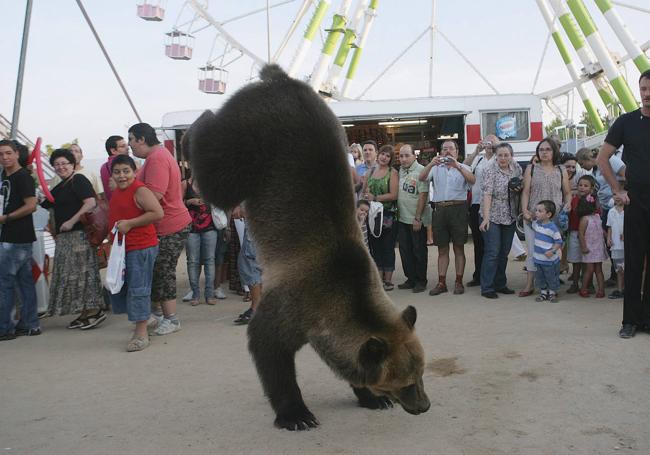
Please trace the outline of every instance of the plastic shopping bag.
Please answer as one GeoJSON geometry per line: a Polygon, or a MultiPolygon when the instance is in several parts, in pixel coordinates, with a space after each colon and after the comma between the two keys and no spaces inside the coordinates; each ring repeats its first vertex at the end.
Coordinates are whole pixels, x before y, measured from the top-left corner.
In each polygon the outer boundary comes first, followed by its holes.
{"type": "Polygon", "coordinates": [[[228,219],[226,213],[222,209],[213,206],[211,212],[213,223],[218,230],[222,230],[228,226],[228,219]]]}
{"type": "Polygon", "coordinates": [[[112,231],[114,235],[113,243],[108,261],[106,276],[106,283],[105,287],[113,294],[119,293],[125,283],[126,263],[125,237],[123,235],[120,242],[120,234],[115,226],[112,231]]]}

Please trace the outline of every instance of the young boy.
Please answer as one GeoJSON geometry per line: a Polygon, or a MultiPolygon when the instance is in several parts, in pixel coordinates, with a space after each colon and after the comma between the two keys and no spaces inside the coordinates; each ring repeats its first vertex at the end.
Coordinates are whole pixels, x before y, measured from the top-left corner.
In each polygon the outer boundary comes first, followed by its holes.
{"type": "Polygon", "coordinates": [[[537,269],[535,277],[536,285],[541,291],[540,296],[535,299],[539,302],[548,301],[555,303],[558,301],[557,296],[557,292],[559,289],[559,272],[560,256],[559,251],[561,250],[563,243],[560,232],[556,224],[551,220],[556,212],[556,207],[553,201],[547,200],[543,200],[535,207],[535,220],[533,223],[533,228],[535,233],[534,246],[534,255],[533,259],[537,269]]]}
{"type": "Polygon", "coordinates": [[[34,183],[30,175],[19,163],[20,155],[15,143],[9,140],[0,140],[0,165],[3,169],[0,176],[0,341],[12,340],[19,336],[36,336],[41,334],[37,313],[37,301],[35,287],[32,277],[32,244],[36,240],[32,217],[37,205],[34,183]],[[22,299],[22,308],[19,322],[14,328],[13,314],[16,290],[22,299]]]}
{"type": "Polygon", "coordinates": [[[356,217],[361,229],[365,246],[369,249],[368,236],[368,228],[367,219],[370,208],[369,202],[362,199],[357,202],[356,217]]]}
{"type": "Polygon", "coordinates": [[[624,206],[621,202],[616,202],[614,208],[609,210],[607,218],[607,244],[611,251],[611,258],[616,270],[617,276],[617,289],[612,292],[608,297],[612,299],[624,298],[623,290],[624,282],[624,237],[623,233],[624,221],[624,206]]]}

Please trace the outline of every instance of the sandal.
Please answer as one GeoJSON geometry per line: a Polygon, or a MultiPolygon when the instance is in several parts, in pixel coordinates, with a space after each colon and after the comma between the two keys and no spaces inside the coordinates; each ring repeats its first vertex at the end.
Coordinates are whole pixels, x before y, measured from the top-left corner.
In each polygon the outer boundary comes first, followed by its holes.
{"type": "Polygon", "coordinates": [[[72,321],[68,324],[67,329],[78,329],[82,327],[83,326],[88,324],[88,321],[79,317],[72,321]]]}
{"type": "Polygon", "coordinates": [[[245,302],[249,302],[251,301],[250,292],[246,292],[243,298],[244,303],[245,302]]]}
{"type": "Polygon", "coordinates": [[[133,337],[127,345],[126,350],[128,352],[134,352],[143,350],[149,346],[150,342],[148,337],[133,337]]]}
{"type": "Polygon", "coordinates": [[[394,289],[394,284],[391,282],[384,282],[383,287],[385,291],[390,291],[394,289]]]}
{"type": "Polygon", "coordinates": [[[579,291],[579,295],[584,298],[588,298],[590,296],[591,292],[587,289],[582,289],[579,291]]]}
{"type": "Polygon", "coordinates": [[[82,330],[86,330],[91,329],[96,327],[106,320],[108,316],[104,312],[100,310],[100,311],[93,315],[87,316],[86,320],[84,325],[79,328],[82,330]]]}
{"type": "Polygon", "coordinates": [[[197,298],[198,299],[193,299],[189,302],[191,306],[196,306],[200,304],[200,300],[197,298]]]}
{"type": "Polygon", "coordinates": [[[570,294],[578,293],[580,289],[578,285],[576,283],[572,283],[568,290],[566,291],[569,295],[570,294]]]}
{"type": "Polygon", "coordinates": [[[519,297],[527,297],[533,294],[535,291],[533,288],[532,290],[526,291],[520,291],[518,294],[519,297]]]}
{"type": "Polygon", "coordinates": [[[600,290],[595,294],[595,298],[603,298],[605,297],[605,293],[604,290],[600,290]]]}

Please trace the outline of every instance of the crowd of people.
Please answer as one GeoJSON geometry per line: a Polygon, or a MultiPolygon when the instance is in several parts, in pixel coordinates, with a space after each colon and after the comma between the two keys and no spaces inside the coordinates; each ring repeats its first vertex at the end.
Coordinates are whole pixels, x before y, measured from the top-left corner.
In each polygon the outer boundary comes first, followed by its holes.
{"type": "MultiPolygon", "coordinates": [[[[213,219],[213,208],[203,200],[191,177],[183,180],[180,168],[172,153],[159,143],[154,127],[140,122],[129,129],[127,139],[117,135],[110,136],[104,145],[109,158],[101,167],[99,176],[82,166],[83,153],[78,144],[54,150],[48,159],[57,176],[50,183],[52,200],[44,198],[39,206],[51,212],[49,230],[55,238],[56,248],[50,280],[47,316],[75,315],[66,328],[84,330],[96,328],[107,319],[107,307],[115,314],[125,313],[135,328],[126,348],[130,352],[143,350],[150,344],[149,334],[163,336],[179,331],[182,326],[176,312],[177,296],[176,271],[179,257],[185,248],[190,289],[188,300],[192,306],[204,302],[211,305],[227,297],[220,286],[226,250],[231,239],[239,253],[237,277],[230,280],[232,284],[245,287],[250,293],[251,308],[238,317],[235,324],[247,324],[261,296],[261,270],[256,260],[254,247],[245,228],[241,244],[222,224],[218,230],[213,219]],[[95,209],[101,200],[108,203],[109,245],[116,235],[125,248],[124,285],[114,295],[103,289],[97,247],[91,243],[83,217],[95,209]],[[199,286],[201,268],[206,278],[202,296],[199,286]],[[129,147],[135,157],[144,160],[140,168],[129,154],[129,147]]],[[[0,163],[3,167],[0,221],[0,260],[2,264],[0,275],[1,309],[0,341],[41,334],[36,294],[31,272],[32,243],[36,240],[32,215],[38,204],[35,181],[29,170],[28,149],[15,141],[3,140],[0,144],[0,163]],[[21,310],[15,311],[16,296],[21,310]]],[[[232,221],[245,218],[244,207],[237,207],[231,214],[232,221]]]]}
{"type": "MultiPolygon", "coordinates": [[[[462,162],[459,145],[446,139],[430,162],[420,163],[413,145],[381,146],[371,139],[350,146],[349,159],[353,188],[357,196],[356,216],[366,244],[382,278],[385,292],[393,291],[397,246],[406,280],[396,288],[436,296],[449,292],[447,278],[450,260],[450,242],[454,255],[454,294],[463,294],[466,287],[480,286],[480,294],[488,300],[515,293],[508,285],[506,269],[510,252],[517,250],[519,226],[523,232],[527,248],[514,256],[526,256],[527,281],[518,297],[536,296],[535,301],[556,303],[560,301],[561,273],[569,271],[566,293],[604,299],[606,286],[616,287],[608,298],[625,300],[620,338],[632,338],[638,329],[650,331],[650,278],[647,265],[650,242],[650,70],[639,78],[642,108],[619,117],[611,127],[600,151],[581,149],[574,155],[560,152],[560,143],[551,137],[541,140],[525,170],[515,159],[512,146],[493,135],[486,136],[462,162]],[[437,281],[428,287],[429,245],[437,247],[437,281]],[[473,238],[474,270],[470,281],[464,283],[469,230],[473,238]]],[[[125,313],[135,327],[126,351],[141,351],[150,344],[149,334],[168,335],[182,329],[177,313],[176,268],[181,253],[185,248],[190,291],[181,299],[195,306],[203,302],[210,305],[227,296],[220,285],[229,276],[230,289],[242,293],[251,306],[233,322],[246,325],[254,315],[262,294],[262,270],[257,262],[255,244],[246,228],[244,204],[227,215],[204,201],[190,174],[184,179],[175,156],[158,141],[154,128],[144,122],[130,127],[127,139],[114,134],[105,141],[108,158],[97,176],[82,166],[83,152],[78,144],[55,150],[49,158],[57,176],[51,191],[54,202],[44,199],[39,205],[52,212],[50,230],[57,240],[51,277],[48,315],[75,315],[66,327],[81,330],[95,329],[107,319],[105,294],[100,277],[97,247],[91,244],[82,220],[103,198],[109,205],[110,240],[125,241],[125,285],[109,299],[113,313],[125,313]],[[135,157],[145,160],[139,168],[128,154],[129,147],[135,157]],[[204,275],[204,289],[199,288],[201,269],[204,275]]],[[[0,203],[0,341],[41,334],[31,270],[32,247],[35,237],[32,216],[38,205],[35,183],[28,169],[28,149],[15,141],[4,140],[0,142],[1,188],[0,203]],[[22,304],[18,315],[15,311],[16,296],[22,304]]]]}

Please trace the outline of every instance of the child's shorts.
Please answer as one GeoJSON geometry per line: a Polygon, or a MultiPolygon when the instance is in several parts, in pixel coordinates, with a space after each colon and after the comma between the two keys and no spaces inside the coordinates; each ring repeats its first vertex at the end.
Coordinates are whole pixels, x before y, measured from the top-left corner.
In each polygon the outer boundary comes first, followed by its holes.
{"type": "Polygon", "coordinates": [[[570,263],[582,263],[582,252],[579,240],[578,231],[570,231],[568,240],[567,253],[567,261],[570,263]]]}
{"type": "Polygon", "coordinates": [[[148,320],[151,312],[151,289],[154,265],[158,253],[159,247],[157,246],[152,247],[139,250],[130,251],[126,253],[126,273],[125,282],[120,292],[110,296],[112,312],[116,314],[120,314],[127,313],[129,321],[135,322],[148,320]]]}
{"type": "Polygon", "coordinates": [[[611,250],[611,257],[616,271],[623,271],[624,269],[624,250],[620,249],[614,250],[615,249],[611,250]]]}

